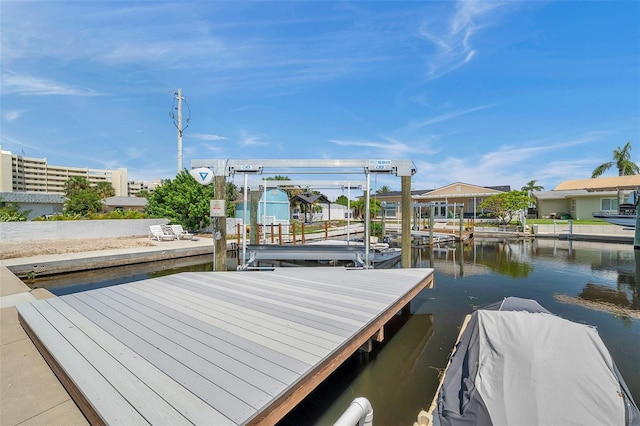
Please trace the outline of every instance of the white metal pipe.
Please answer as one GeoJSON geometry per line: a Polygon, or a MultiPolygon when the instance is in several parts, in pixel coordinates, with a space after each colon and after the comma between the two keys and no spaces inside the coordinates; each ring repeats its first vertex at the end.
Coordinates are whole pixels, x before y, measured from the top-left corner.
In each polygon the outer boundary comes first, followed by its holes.
{"type": "Polygon", "coordinates": [[[363,397],[358,397],[352,401],[351,405],[347,409],[334,424],[334,426],[352,426],[356,425],[363,426],[373,426],[373,409],[371,404],[367,398],[363,397]]]}
{"type": "Polygon", "coordinates": [[[246,236],[247,212],[248,204],[248,175],[246,172],[244,175],[244,195],[243,200],[244,204],[243,217],[243,237],[242,260],[243,267],[246,263],[246,251],[247,247],[246,236]]]}
{"type": "Polygon", "coordinates": [[[264,199],[263,204],[263,219],[262,223],[263,231],[263,236],[264,244],[268,243],[267,242],[266,233],[266,221],[267,199],[267,187],[266,180],[263,180],[263,195],[264,199]]]}
{"type": "Polygon", "coordinates": [[[370,174],[367,173],[366,178],[366,184],[364,202],[365,200],[365,269],[370,267],[370,229],[370,174]]]}
{"type": "Polygon", "coordinates": [[[351,207],[350,200],[351,192],[350,194],[351,187],[350,183],[348,183],[347,190],[347,245],[351,244],[350,243],[350,227],[351,211],[351,207]]]}

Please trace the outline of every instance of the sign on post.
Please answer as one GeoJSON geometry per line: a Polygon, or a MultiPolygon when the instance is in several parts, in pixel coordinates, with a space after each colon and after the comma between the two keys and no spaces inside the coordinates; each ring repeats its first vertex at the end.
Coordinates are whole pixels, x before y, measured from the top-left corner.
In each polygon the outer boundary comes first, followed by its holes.
{"type": "Polygon", "coordinates": [[[222,217],[226,216],[226,205],[225,200],[210,200],[210,217],[222,217]]]}

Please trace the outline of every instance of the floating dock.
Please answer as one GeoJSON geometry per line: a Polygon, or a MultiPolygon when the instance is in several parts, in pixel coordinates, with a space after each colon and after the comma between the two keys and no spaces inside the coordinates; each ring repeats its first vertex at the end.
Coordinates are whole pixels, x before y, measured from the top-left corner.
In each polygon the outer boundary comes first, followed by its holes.
{"type": "Polygon", "coordinates": [[[433,285],[433,269],[351,270],[343,268],[283,268],[272,271],[248,272],[188,272],[17,305],[20,322],[91,424],[274,424],[294,407],[346,359],[360,348],[384,337],[384,325],[422,290],[433,285]]]}

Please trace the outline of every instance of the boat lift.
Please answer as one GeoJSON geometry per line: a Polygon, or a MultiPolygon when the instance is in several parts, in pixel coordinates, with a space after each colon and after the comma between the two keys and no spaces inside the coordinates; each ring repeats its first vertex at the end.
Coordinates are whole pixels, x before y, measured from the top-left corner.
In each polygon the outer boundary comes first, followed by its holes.
{"type": "MultiPolygon", "coordinates": [[[[207,159],[203,160],[191,160],[192,169],[201,169],[205,171],[212,171],[213,175],[229,177],[238,174],[244,174],[244,184],[243,199],[246,207],[248,200],[248,175],[253,174],[301,174],[305,175],[316,174],[364,174],[366,178],[364,191],[365,203],[365,269],[370,267],[369,255],[370,247],[370,179],[371,173],[382,174],[395,174],[396,176],[409,178],[409,184],[407,189],[403,181],[403,193],[410,194],[410,179],[417,170],[411,160],[392,160],[388,159],[368,160],[328,160],[306,159],[266,159],[258,160],[230,159],[224,160],[207,159]]],[[[246,264],[246,258],[247,242],[245,233],[243,237],[242,258],[242,265],[246,264]]],[[[405,265],[404,256],[410,256],[409,250],[402,250],[403,266],[405,265]]],[[[247,211],[245,207],[243,222],[247,224],[247,211]]]]}

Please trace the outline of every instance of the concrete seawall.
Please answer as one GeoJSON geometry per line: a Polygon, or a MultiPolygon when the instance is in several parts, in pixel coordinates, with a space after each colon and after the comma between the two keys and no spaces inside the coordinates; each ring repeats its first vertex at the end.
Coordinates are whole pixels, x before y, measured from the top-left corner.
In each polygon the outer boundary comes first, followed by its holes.
{"type": "Polygon", "coordinates": [[[632,244],[634,239],[635,230],[615,225],[579,225],[573,224],[567,221],[558,221],[557,223],[551,224],[542,224],[532,225],[532,232],[536,238],[554,238],[566,240],[567,239],[573,240],[629,243],[632,244]]]}
{"type": "Polygon", "coordinates": [[[46,221],[8,222],[0,222],[0,238],[4,241],[21,241],[55,239],[116,238],[123,237],[137,237],[149,235],[149,225],[163,225],[169,223],[169,219],[163,218],[157,219],[127,219],[103,220],[46,221]]]}

